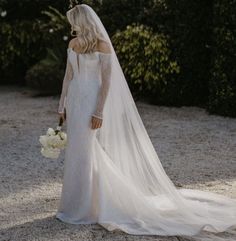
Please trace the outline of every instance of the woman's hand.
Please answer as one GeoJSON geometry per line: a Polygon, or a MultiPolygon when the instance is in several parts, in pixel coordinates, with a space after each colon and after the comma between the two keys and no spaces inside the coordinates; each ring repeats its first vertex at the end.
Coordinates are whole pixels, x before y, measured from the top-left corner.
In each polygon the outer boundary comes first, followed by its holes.
{"type": "Polygon", "coordinates": [[[91,128],[94,129],[100,128],[102,125],[102,119],[98,118],[94,116],[92,116],[91,123],[91,128]]]}
{"type": "Polygon", "coordinates": [[[66,120],[66,112],[63,113],[57,113],[59,114],[59,118],[63,120],[64,123],[66,120]]]}

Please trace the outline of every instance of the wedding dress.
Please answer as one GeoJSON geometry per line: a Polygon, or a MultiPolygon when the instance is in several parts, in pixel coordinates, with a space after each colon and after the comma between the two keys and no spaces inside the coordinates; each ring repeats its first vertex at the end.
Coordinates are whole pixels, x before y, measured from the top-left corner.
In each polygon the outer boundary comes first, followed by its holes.
{"type": "MultiPolygon", "coordinates": [[[[58,112],[62,113],[66,110],[67,132],[68,140],[65,152],[64,173],[61,197],[56,217],[65,222],[76,224],[98,223],[109,231],[120,229],[127,233],[139,235],[190,236],[200,240],[226,240],[218,237],[216,233],[225,232],[233,233],[236,226],[236,200],[225,196],[204,191],[189,189],[177,189],[166,174],[143,124],[131,94],[108,34],[96,13],[87,4],[82,4],[88,10],[97,26],[111,47],[112,53],[104,53],[97,51],[90,53],[78,53],[71,48],[67,49],[67,63],[58,112]],[[98,129],[91,129],[91,116],[103,119],[102,127],[98,129]]],[[[235,238],[229,238],[228,240],[236,240],[235,238]]]]}

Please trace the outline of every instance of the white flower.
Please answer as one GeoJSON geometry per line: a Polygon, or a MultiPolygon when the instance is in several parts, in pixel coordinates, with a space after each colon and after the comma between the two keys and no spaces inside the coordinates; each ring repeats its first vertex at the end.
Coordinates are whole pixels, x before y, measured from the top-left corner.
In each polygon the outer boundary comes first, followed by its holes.
{"type": "Polygon", "coordinates": [[[42,147],[41,150],[41,154],[46,157],[49,158],[56,159],[58,158],[60,153],[60,149],[56,148],[46,148],[42,147]]]}
{"type": "Polygon", "coordinates": [[[68,36],[63,36],[63,40],[66,41],[68,40],[68,36]]]}
{"type": "Polygon", "coordinates": [[[52,29],[53,28],[49,29],[49,33],[53,33],[55,31],[52,29]]]}
{"type": "Polygon", "coordinates": [[[1,12],[1,17],[5,17],[7,15],[7,11],[6,10],[1,12]]]}
{"type": "Polygon", "coordinates": [[[56,147],[62,149],[64,149],[66,146],[67,140],[65,139],[61,140],[61,138],[59,142],[58,142],[56,147]]]}
{"type": "Polygon", "coordinates": [[[59,135],[54,135],[56,136],[49,136],[48,139],[48,145],[52,147],[58,147],[59,144],[60,146],[60,142],[61,140],[59,135]]]}
{"type": "Polygon", "coordinates": [[[47,147],[48,143],[47,140],[48,136],[46,135],[41,135],[39,139],[39,140],[43,147],[47,147]]]}
{"type": "Polygon", "coordinates": [[[48,136],[53,135],[55,135],[56,134],[54,130],[52,129],[54,128],[48,128],[47,133],[48,136]]]}
{"type": "Polygon", "coordinates": [[[59,132],[60,137],[64,140],[68,139],[67,138],[67,137],[66,133],[65,133],[61,131],[62,132],[59,132]]]}
{"type": "Polygon", "coordinates": [[[46,135],[41,135],[39,139],[39,141],[42,145],[42,147],[41,152],[43,156],[50,158],[54,158],[54,159],[58,158],[59,154],[60,154],[60,150],[65,148],[67,141],[67,134],[61,131],[60,131],[56,134],[55,130],[52,128],[48,128],[46,135]]]}

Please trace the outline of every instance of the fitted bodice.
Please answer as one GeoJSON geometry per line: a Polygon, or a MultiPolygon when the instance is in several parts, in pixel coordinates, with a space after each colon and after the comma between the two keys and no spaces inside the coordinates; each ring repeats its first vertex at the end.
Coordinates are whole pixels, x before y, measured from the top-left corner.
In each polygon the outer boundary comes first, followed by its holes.
{"type": "Polygon", "coordinates": [[[102,113],[109,87],[110,83],[111,72],[112,62],[112,53],[105,53],[97,51],[90,53],[79,53],[75,51],[71,48],[67,48],[67,61],[61,96],[59,103],[58,113],[65,113],[66,100],[67,92],[71,82],[78,84],[78,94],[80,95],[80,99],[84,97],[89,95],[97,100],[96,110],[93,115],[99,118],[102,118],[102,113]]]}
{"type": "Polygon", "coordinates": [[[79,53],[75,52],[72,48],[68,48],[68,56],[70,63],[71,63],[74,75],[73,78],[80,78],[84,80],[89,80],[100,79],[100,70],[99,66],[100,62],[100,55],[105,53],[103,53],[96,51],[92,53],[79,53]]]}

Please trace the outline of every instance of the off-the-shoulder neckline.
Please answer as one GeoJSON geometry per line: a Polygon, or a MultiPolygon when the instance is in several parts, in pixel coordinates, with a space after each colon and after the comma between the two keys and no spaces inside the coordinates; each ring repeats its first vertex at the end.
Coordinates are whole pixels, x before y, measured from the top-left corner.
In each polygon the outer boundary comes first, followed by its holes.
{"type": "Polygon", "coordinates": [[[66,49],[69,50],[70,50],[79,55],[87,55],[97,53],[104,55],[111,55],[111,53],[104,53],[100,51],[95,51],[91,53],[80,53],[73,50],[74,49],[70,47],[66,49]]]}

